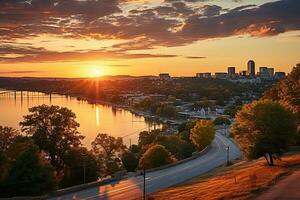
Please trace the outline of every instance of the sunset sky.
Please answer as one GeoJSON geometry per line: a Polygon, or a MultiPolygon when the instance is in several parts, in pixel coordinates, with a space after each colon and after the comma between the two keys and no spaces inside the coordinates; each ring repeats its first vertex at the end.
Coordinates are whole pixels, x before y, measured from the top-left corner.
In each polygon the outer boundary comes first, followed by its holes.
{"type": "Polygon", "coordinates": [[[190,76],[198,72],[219,72],[226,71],[228,66],[235,66],[238,70],[246,69],[246,64],[249,59],[254,59],[258,67],[263,66],[274,67],[276,71],[282,71],[289,72],[294,65],[300,62],[300,0],[294,0],[168,0],[39,0],[0,0],[0,76],[64,77],[88,77],[104,75],[156,75],[162,72],[167,72],[174,76],[190,76]]]}

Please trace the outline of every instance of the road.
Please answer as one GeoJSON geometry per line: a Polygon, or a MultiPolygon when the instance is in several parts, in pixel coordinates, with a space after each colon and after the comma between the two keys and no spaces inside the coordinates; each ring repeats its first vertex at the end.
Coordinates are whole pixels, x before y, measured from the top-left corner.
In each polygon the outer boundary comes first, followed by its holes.
{"type": "Polygon", "coordinates": [[[278,182],[278,183],[265,193],[258,197],[257,200],[299,200],[300,198],[300,170],[299,170],[297,171],[296,171],[291,175],[278,182]]]}
{"type": "MultiPolygon", "coordinates": [[[[157,171],[147,173],[146,178],[146,193],[149,194],[169,187],[178,184],[205,173],[225,163],[226,163],[226,147],[230,146],[230,159],[237,159],[241,154],[239,149],[231,140],[220,134],[220,131],[217,131],[215,139],[212,144],[212,148],[205,154],[195,159],[179,165],[157,171]]],[[[62,200],[69,199],[99,199],[104,200],[108,199],[117,200],[128,200],[135,199],[142,196],[143,190],[143,176],[136,176],[138,177],[133,177],[108,184],[86,189],[78,192],[72,193],[52,199],[62,200]]]]}

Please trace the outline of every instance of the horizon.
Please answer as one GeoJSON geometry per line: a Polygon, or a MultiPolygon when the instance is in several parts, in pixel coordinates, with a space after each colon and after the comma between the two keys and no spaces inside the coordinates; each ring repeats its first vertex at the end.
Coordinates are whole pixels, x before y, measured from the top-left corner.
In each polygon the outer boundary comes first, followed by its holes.
{"type": "Polygon", "coordinates": [[[197,73],[206,72],[226,72],[229,66],[235,66],[237,71],[246,69],[247,61],[253,59],[256,63],[256,69],[262,66],[272,67],[277,71],[289,73],[300,60],[298,53],[300,49],[300,4],[293,0],[246,0],[242,1],[226,0],[193,1],[187,0],[130,0],[72,1],[51,0],[47,3],[41,0],[29,1],[13,1],[5,0],[0,3],[0,76],[13,77],[46,77],[69,78],[83,78],[124,75],[137,76],[156,76],[163,71],[175,77],[186,76],[193,76],[197,73]]]}

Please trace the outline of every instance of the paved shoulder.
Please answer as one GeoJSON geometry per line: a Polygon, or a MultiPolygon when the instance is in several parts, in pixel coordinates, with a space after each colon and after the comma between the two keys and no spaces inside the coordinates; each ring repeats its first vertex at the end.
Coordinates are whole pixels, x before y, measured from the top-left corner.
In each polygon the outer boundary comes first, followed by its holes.
{"type": "Polygon", "coordinates": [[[300,198],[300,170],[299,170],[297,171],[296,171],[291,175],[287,177],[280,181],[268,191],[257,198],[256,200],[299,200],[300,198]]]}

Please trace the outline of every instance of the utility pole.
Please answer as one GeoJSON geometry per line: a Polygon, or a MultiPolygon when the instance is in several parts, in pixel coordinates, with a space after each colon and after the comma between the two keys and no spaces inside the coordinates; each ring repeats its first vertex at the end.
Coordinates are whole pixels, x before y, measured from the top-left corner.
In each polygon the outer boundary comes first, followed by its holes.
{"type": "Polygon", "coordinates": [[[144,167],[143,171],[143,175],[144,181],[143,185],[144,183],[143,192],[143,199],[146,200],[146,171],[144,167]]]}
{"type": "Polygon", "coordinates": [[[231,164],[230,163],[230,160],[229,155],[230,147],[228,146],[226,147],[227,157],[227,165],[231,164]]]}

